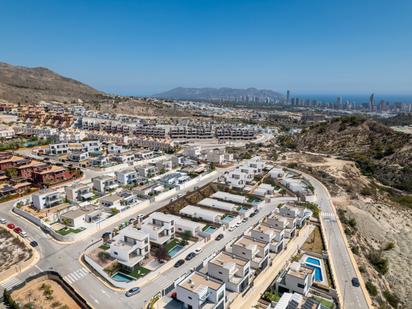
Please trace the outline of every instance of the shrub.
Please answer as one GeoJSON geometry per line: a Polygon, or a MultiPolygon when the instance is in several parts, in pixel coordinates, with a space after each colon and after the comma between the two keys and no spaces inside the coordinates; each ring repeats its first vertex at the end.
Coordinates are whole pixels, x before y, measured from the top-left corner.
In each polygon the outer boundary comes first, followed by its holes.
{"type": "Polygon", "coordinates": [[[353,245],[351,248],[352,252],[357,255],[359,255],[359,247],[357,245],[353,245]]]}
{"type": "Polygon", "coordinates": [[[385,298],[390,305],[396,309],[400,301],[399,297],[393,293],[392,293],[386,289],[383,293],[384,298],[385,298]]]}
{"type": "Polygon", "coordinates": [[[378,292],[377,289],[377,287],[369,280],[365,283],[366,288],[371,296],[376,296],[378,292]]]}
{"type": "Polygon", "coordinates": [[[366,272],[366,268],[363,266],[359,266],[359,270],[361,273],[365,273],[366,272]]]}
{"type": "Polygon", "coordinates": [[[382,252],[378,251],[373,251],[368,255],[368,259],[369,261],[378,272],[383,275],[387,273],[389,266],[389,264],[388,259],[382,256],[382,252]]]}
{"type": "Polygon", "coordinates": [[[387,251],[395,248],[395,244],[394,242],[390,242],[386,244],[384,248],[385,251],[387,251]]]}

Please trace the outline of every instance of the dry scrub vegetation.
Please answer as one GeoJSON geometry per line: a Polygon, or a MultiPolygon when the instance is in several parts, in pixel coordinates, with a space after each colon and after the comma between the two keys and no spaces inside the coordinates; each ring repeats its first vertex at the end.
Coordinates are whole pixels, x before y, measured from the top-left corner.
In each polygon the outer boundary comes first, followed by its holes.
{"type": "Polygon", "coordinates": [[[298,153],[287,153],[278,157],[283,164],[293,164],[297,168],[310,173],[322,181],[330,190],[334,204],[337,209],[341,221],[344,225],[346,234],[358,264],[374,303],[379,308],[387,308],[399,306],[406,309],[412,301],[412,209],[401,205],[388,188],[363,175],[354,162],[329,157],[298,153]]]}

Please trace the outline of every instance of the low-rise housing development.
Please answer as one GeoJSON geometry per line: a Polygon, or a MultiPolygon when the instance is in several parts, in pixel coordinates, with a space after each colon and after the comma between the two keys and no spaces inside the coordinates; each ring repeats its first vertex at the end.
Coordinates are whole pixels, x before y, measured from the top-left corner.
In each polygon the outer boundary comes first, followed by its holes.
{"type": "Polygon", "coordinates": [[[225,283],[226,289],[233,292],[241,293],[249,287],[251,271],[250,266],[251,262],[249,260],[227,252],[226,251],[222,251],[215,257],[208,262],[207,273],[208,275],[225,283]]]}
{"type": "Polygon", "coordinates": [[[33,207],[39,210],[41,210],[47,208],[51,208],[60,204],[64,201],[63,195],[60,191],[52,190],[45,190],[39,192],[33,193],[32,197],[33,207]]]}
{"type": "Polygon", "coordinates": [[[149,234],[143,232],[131,226],[120,231],[119,234],[114,237],[112,243],[111,241],[109,252],[111,257],[115,258],[118,263],[124,268],[128,270],[133,270],[137,266],[142,263],[143,260],[149,257],[150,247],[149,234]]]}
{"type": "Polygon", "coordinates": [[[288,270],[283,273],[276,282],[276,290],[283,292],[295,292],[299,293],[306,296],[308,292],[314,281],[314,269],[309,267],[304,266],[297,262],[292,262],[288,270]]]}
{"type": "Polygon", "coordinates": [[[200,207],[191,205],[187,205],[178,212],[182,215],[210,222],[218,223],[222,221],[221,220],[224,214],[223,213],[212,210],[207,209],[200,207]]]}
{"type": "Polygon", "coordinates": [[[65,186],[65,191],[67,199],[71,202],[83,202],[91,199],[95,196],[93,192],[92,191],[92,185],[90,184],[75,183],[70,186],[65,186]]]}
{"type": "Polygon", "coordinates": [[[156,245],[162,245],[164,244],[174,237],[175,233],[175,222],[173,217],[159,212],[155,212],[151,214],[150,213],[149,217],[144,220],[141,226],[141,230],[149,235],[151,242],[156,245]]]}
{"type": "Polygon", "coordinates": [[[95,190],[99,192],[100,193],[105,193],[111,191],[115,189],[119,186],[114,176],[97,176],[99,177],[92,178],[93,188],[95,190]]]}
{"type": "Polygon", "coordinates": [[[222,282],[197,272],[193,272],[188,276],[176,285],[176,298],[183,303],[184,308],[201,309],[221,309],[226,308],[225,303],[225,284],[222,282]]]}
{"type": "Polygon", "coordinates": [[[232,245],[232,253],[239,257],[247,259],[251,262],[251,266],[253,269],[257,269],[261,270],[267,267],[269,260],[269,254],[270,248],[270,244],[246,235],[241,237],[236,241],[232,245]]]}

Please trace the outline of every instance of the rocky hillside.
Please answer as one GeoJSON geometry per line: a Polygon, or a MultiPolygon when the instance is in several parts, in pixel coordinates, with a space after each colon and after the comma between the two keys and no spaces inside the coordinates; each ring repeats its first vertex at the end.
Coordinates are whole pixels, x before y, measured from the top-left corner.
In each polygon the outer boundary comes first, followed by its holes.
{"type": "Polygon", "coordinates": [[[321,153],[333,154],[357,162],[362,171],[365,175],[372,176],[379,180],[382,183],[408,192],[412,192],[412,136],[395,131],[384,125],[369,119],[353,116],[334,119],[328,122],[318,124],[305,130],[301,134],[293,136],[284,136],[279,139],[280,143],[293,149],[321,153]]]}
{"type": "Polygon", "coordinates": [[[54,100],[62,102],[71,102],[79,99],[90,102],[102,99],[105,95],[89,86],[73,79],[61,76],[50,70],[42,67],[30,68],[12,65],[4,63],[0,63],[0,98],[11,102],[20,103],[35,103],[44,100],[54,100]]]}

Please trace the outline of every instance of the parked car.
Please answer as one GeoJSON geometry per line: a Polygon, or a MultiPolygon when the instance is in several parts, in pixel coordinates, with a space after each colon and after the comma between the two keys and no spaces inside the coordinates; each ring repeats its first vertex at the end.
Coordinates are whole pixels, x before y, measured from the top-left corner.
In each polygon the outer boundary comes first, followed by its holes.
{"type": "Polygon", "coordinates": [[[136,221],[136,219],[134,218],[130,218],[129,220],[129,224],[130,224],[136,221]]]}
{"type": "Polygon", "coordinates": [[[184,258],[188,261],[189,261],[195,257],[197,255],[193,252],[191,252],[184,258]]]}
{"type": "Polygon", "coordinates": [[[233,226],[229,228],[229,232],[233,232],[235,230],[235,226],[234,228],[233,226]]]}
{"type": "Polygon", "coordinates": [[[241,222],[237,222],[235,225],[235,227],[239,227],[241,224],[241,222]]]}
{"type": "Polygon", "coordinates": [[[202,252],[202,248],[198,248],[193,251],[197,254],[198,254],[202,252]]]}
{"type": "Polygon", "coordinates": [[[246,223],[248,219],[246,218],[245,218],[241,221],[244,223],[246,223]]]}
{"type": "Polygon", "coordinates": [[[360,285],[359,279],[357,277],[353,277],[351,281],[352,281],[352,285],[355,287],[359,287],[360,285]]]}
{"type": "Polygon", "coordinates": [[[126,292],[125,296],[126,294],[126,297],[130,297],[139,293],[140,292],[140,288],[138,287],[134,287],[130,289],[126,292]]]}
{"type": "Polygon", "coordinates": [[[0,223],[2,224],[6,224],[7,222],[4,218],[0,218],[0,223]]]}
{"type": "Polygon", "coordinates": [[[11,223],[9,223],[8,225],[7,223],[7,228],[12,229],[16,228],[15,227],[15,225],[11,223]]]}
{"type": "Polygon", "coordinates": [[[177,268],[183,265],[185,262],[183,259],[181,259],[177,261],[174,265],[175,268],[177,268]]]}
{"type": "Polygon", "coordinates": [[[30,244],[32,247],[37,247],[38,245],[39,244],[35,241],[31,241],[30,244]]]}
{"type": "Polygon", "coordinates": [[[217,242],[218,241],[224,238],[224,235],[223,234],[219,234],[216,238],[217,242]]]}
{"type": "Polygon", "coordinates": [[[24,231],[22,231],[19,235],[24,238],[28,236],[28,234],[24,231]]]}
{"type": "Polygon", "coordinates": [[[250,216],[250,217],[254,217],[256,214],[253,212],[250,216]]]}
{"type": "Polygon", "coordinates": [[[19,227],[16,227],[14,230],[15,233],[20,234],[22,231],[23,230],[19,227]]]}

